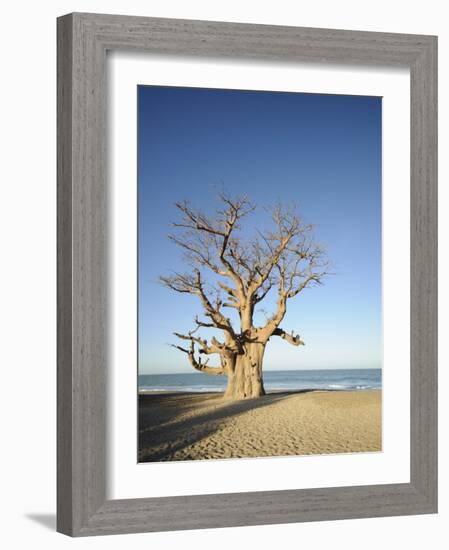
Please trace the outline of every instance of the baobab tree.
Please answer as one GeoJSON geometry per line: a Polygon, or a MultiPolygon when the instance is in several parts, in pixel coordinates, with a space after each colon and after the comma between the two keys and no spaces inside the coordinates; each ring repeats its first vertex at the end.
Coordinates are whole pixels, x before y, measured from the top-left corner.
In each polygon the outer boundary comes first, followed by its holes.
{"type": "Polygon", "coordinates": [[[219,197],[220,207],[212,217],[192,207],[188,201],[175,203],[181,214],[181,220],[172,224],[176,233],[169,236],[170,240],[184,251],[184,259],[191,271],[160,277],[161,282],[172,291],[198,296],[204,314],[194,319],[195,327],[188,334],[173,333],[182,342],[172,345],[186,354],[192,367],[202,373],[227,376],[227,386],[224,397],[233,400],[264,396],[263,373],[263,361],[265,349],[271,337],[279,337],[294,346],[305,345],[299,335],[284,330],[280,325],[286,314],[288,301],[296,297],[308,287],[321,283],[326,273],[327,263],[323,250],[313,239],[313,227],[304,223],[294,210],[276,206],[271,211],[271,230],[256,230],[254,238],[242,238],[241,224],[255,209],[246,197],[231,198],[222,193],[219,197]],[[276,308],[272,316],[267,318],[263,326],[254,326],[255,307],[266,298],[270,291],[277,293],[276,308]],[[206,329],[218,329],[223,336],[206,339],[200,335],[206,329]],[[234,308],[238,313],[239,327],[226,315],[225,308],[234,308]],[[218,355],[218,365],[209,365],[210,355],[218,355]]]}

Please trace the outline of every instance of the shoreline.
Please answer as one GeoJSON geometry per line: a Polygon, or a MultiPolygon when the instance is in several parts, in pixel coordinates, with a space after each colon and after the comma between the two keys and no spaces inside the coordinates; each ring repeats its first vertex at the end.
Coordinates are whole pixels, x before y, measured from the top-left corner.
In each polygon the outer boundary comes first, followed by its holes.
{"type": "Polygon", "coordinates": [[[177,461],[213,459],[348,453],[359,452],[378,452],[382,450],[381,429],[382,390],[376,389],[344,390],[340,389],[310,390],[273,390],[260,398],[232,402],[222,399],[222,392],[139,392],[139,462],[177,461]]]}
{"type": "MultiPolygon", "coordinates": [[[[365,388],[357,389],[335,388],[306,388],[302,389],[275,389],[266,391],[265,396],[275,394],[283,394],[287,395],[312,392],[357,392],[383,391],[379,388],[365,388]]],[[[208,390],[200,391],[182,390],[178,391],[169,389],[167,390],[159,390],[138,390],[138,396],[151,395],[212,395],[216,396],[223,395],[224,392],[220,391],[212,391],[208,390]]]]}

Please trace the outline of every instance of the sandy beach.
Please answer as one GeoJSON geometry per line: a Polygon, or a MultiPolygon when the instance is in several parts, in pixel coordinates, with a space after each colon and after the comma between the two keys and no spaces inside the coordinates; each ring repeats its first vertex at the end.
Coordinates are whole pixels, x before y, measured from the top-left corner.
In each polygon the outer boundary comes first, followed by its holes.
{"type": "Polygon", "coordinates": [[[223,400],[221,394],[209,393],[143,394],[139,396],[139,462],[155,461],[212,459],[341,453],[381,451],[381,390],[365,391],[309,391],[272,393],[258,399],[233,402],[223,400]]]}

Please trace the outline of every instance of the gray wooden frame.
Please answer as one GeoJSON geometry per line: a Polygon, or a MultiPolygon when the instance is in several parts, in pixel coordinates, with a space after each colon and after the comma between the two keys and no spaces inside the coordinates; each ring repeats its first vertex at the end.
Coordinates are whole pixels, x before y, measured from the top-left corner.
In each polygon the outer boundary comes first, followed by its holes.
{"type": "Polygon", "coordinates": [[[437,111],[437,37],[429,36],[302,28],[75,13],[58,18],[58,481],[57,530],[73,536],[188,529],[431,513],[437,511],[437,111]],[[107,501],[105,471],[107,347],[107,250],[106,105],[105,59],[108,49],[204,56],[252,58],[278,60],[390,65],[409,67],[411,74],[411,477],[410,483],[382,485],[118,500],[107,501]]]}

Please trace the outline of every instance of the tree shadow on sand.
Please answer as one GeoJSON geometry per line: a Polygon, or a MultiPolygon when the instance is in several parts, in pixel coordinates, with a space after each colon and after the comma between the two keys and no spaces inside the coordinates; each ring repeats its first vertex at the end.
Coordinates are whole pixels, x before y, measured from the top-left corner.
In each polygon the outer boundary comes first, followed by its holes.
{"type": "Polygon", "coordinates": [[[175,460],[185,460],[189,457],[179,458],[172,457],[176,452],[181,451],[216,432],[228,421],[249,411],[269,406],[279,401],[300,393],[306,393],[313,390],[302,390],[293,392],[272,393],[260,398],[230,402],[222,401],[222,394],[185,394],[139,395],[139,462],[145,462],[175,460]]]}

